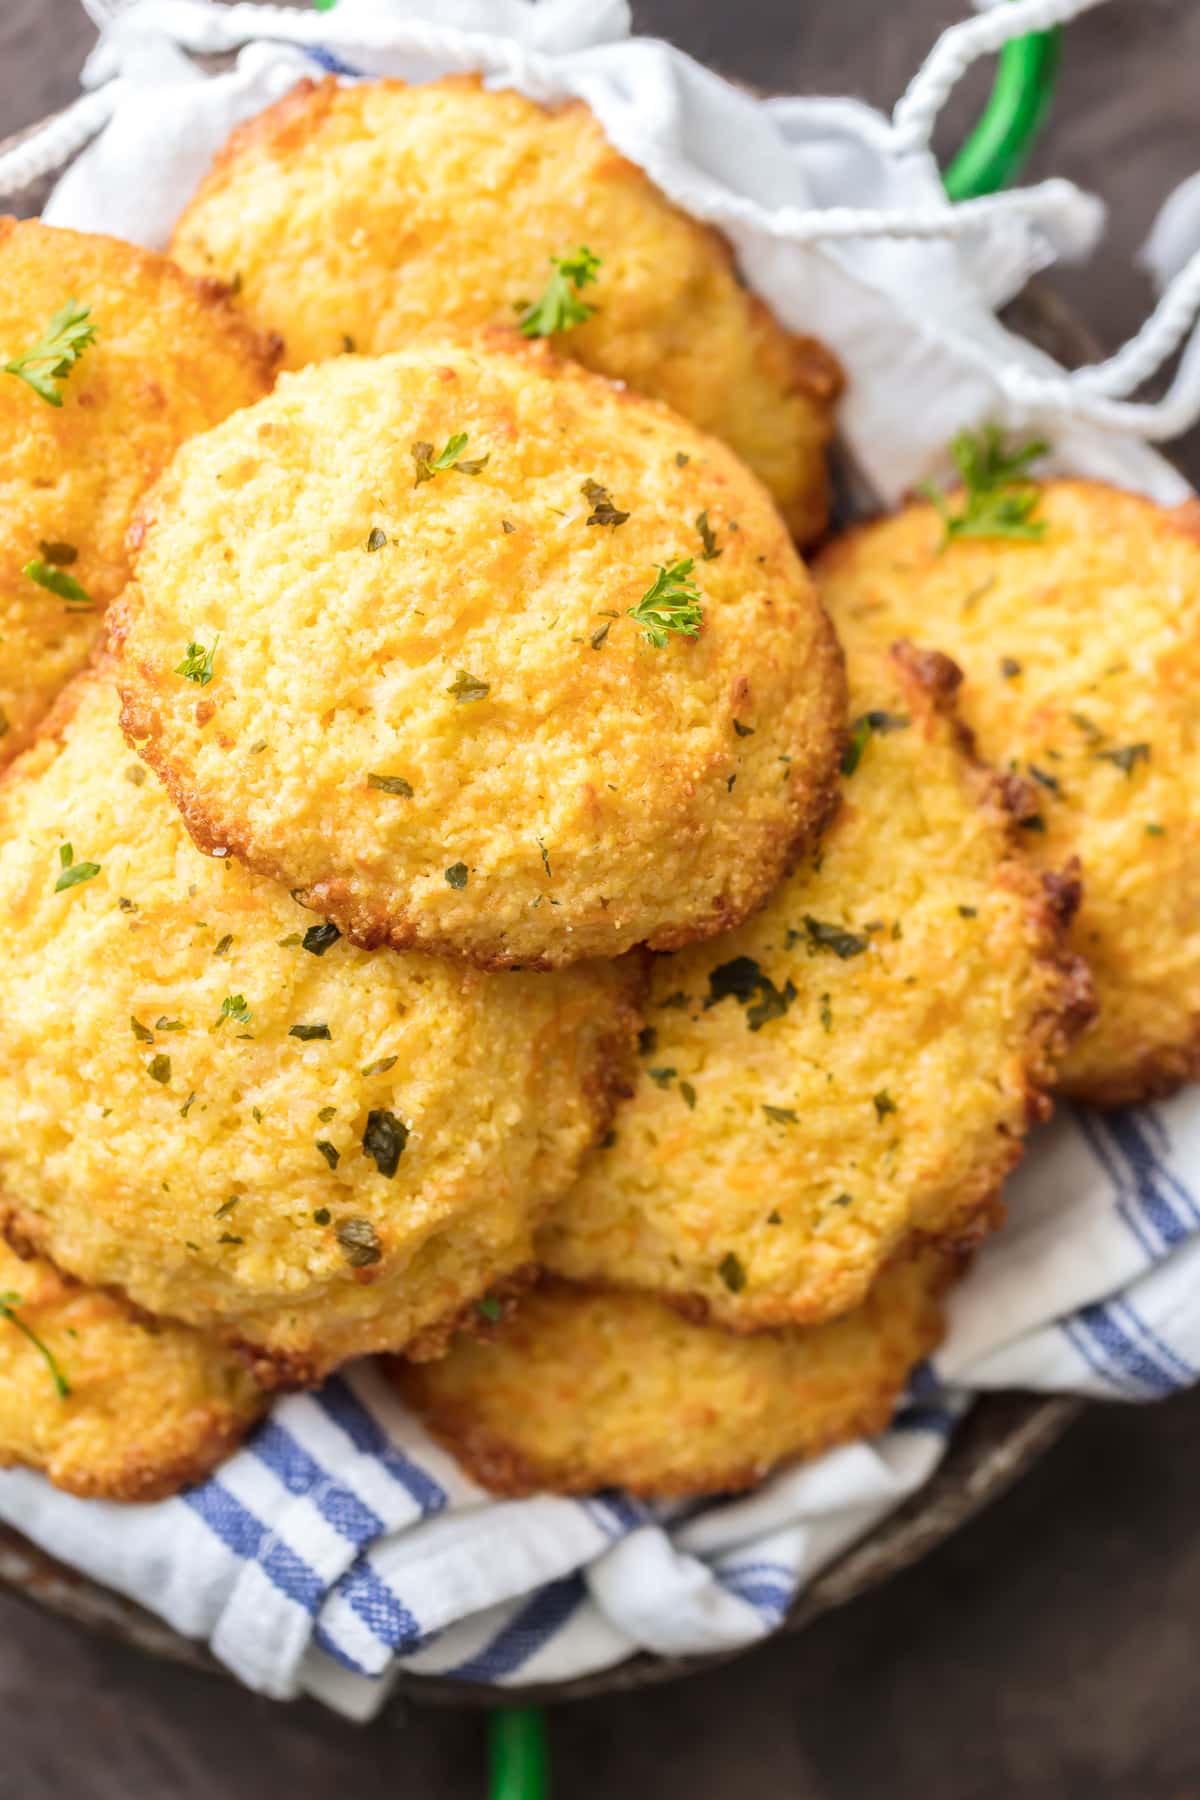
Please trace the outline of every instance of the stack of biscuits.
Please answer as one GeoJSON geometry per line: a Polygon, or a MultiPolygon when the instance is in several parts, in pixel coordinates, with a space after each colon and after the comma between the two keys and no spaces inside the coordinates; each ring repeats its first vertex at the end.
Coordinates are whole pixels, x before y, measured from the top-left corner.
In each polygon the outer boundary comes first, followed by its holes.
{"type": "Polygon", "coordinates": [[[1037,451],[985,430],[954,445],[963,485],[831,538],[826,454],[841,377],[828,351],[785,330],[741,284],[729,249],[614,151],[582,103],[553,110],[471,80],[305,84],[235,133],[178,223],[169,258],[32,222],[0,221],[0,1015],[0,1461],[31,1466],[78,1495],[150,1500],[203,1477],[250,1431],[272,1396],[371,1354],[481,1484],[504,1494],[620,1487],[645,1497],[725,1492],[887,1423],[914,1365],[938,1345],[947,1293],[1001,1215],[1003,1183],[1057,1093],[1108,1106],[1166,1091],[1200,1072],[1200,534],[1191,511],[1028,472],[1037,451]]]}

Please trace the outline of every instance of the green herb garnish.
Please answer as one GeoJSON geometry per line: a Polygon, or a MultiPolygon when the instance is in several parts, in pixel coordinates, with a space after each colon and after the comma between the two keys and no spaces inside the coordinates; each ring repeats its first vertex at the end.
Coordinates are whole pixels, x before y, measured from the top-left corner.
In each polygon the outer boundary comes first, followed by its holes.
{"type": "Polygon", "coordinates": [[[209,649],[195,642],[188,642],[183,659],[173,672],[202,687],[209,685],[213,678],[215,657],[220,641],[219,631],[209,649]]]}
{"type": "Polygon", "coordinates": [[[730,996],[747,1008],[747,1028],[755,1032],[772,1019],[783,1016],[797,997],[797,991],[789,978],[782,989],[777,988],[754,959],[742,956],[714,968],[709,975],[710,992],[704,1003],[705,1011],[730,996]]]}
{"type": "Polygon", "coordinates": [[[453,695],[460,704],[476,702],[486,697],[490,690],[490,683],[481,680],[462,669],[458,669],[453,682],[448,685],[445,691],[453,695]]]}
{"type": "Polygon", "coordinates": [[[388,1071],[395,1065],[397,1058],[394,1054],[377,1059],[362,1068],[361,1073],[364,1078],[369,1078],[388,1071]]]}
{"type": "Polygon", "coordinates": [[[162,1085],[170,1084],[171,1077],[171,1060],[169,1056],[160,1053],[151,1058],[147,1066],[147,1071],[152,1080],[162,1085]]]}
{"type": "Polygon", "coordinates": [[[1118,768],[1129,778],[1138,762],[1148,762],[1152,753],[1148,742],[1137,742],[1126,746],[1094,752],[1094,759],[1110,762],[1118,768]]]}
{"type": "Polygon", "coordinates": [[[404,777],[372,773],[368,773],[367,784],[369,788],[400,797],[411,798],[414,791],[410,783],[404,777]]]}
{"type": "Polygon", "coordinates": [[[154,1042],[153,1032],[141,1023],[135,1016],[131,1015],[130,1020],[131,1029],[136,1040],[143,1043],[150,1044],[154,1042]]]}
{"type": "Polygon", "coordinates": [[[657,649],[665,648],[670,634],[694,637],[699,634],[702,621],[701,593],[687,578],[694,568],[694,559],[687,558],[670,565],[656,565],[658,572],[653,583],[635,606],[627,609],[628,615],[644,628],[647,639],[657,649]]]}
{"type": "Polygon", "coordinates": [[[22,1334],[43,1359],[50,1373],[58,1398],[63,1399],[70,1397],[71,1391],[70,1385],[54,1355],[46,1344],[20,1316],[16,1309],[21,1305],[21,1296],[11,1291],[0,1292],[0,1317],[6,1320],[22,1334]]]}
{"type": "Polygon", "coordinates": [[[709,522],[707,508],[699,513],[695,521],[695,527],[701,539],[702,547],[702,561],[714,561],[722,555],[722,548],[717,545],[715,534],[709,522]]]}
{"type": "Polygon", "coordinates": [[[453,889],[460,891],[466,887],[469,879],[469,871],[466,864],[460,861],[444,869],[446,883],[453,889]]]}
{"type": "Polygon", "coordinates": [[[772,1122],[783,1125],[790,1125],[799,1123],[798,1117],[794,1109],[780,1107],[763,1103],[762,1110],[766,1117],[772,1122]]]}
{"type": "Polygon", "coordinates": [[[943,523],[943,536],[937,548],[939,554],[958,538],[994,538],[1031,541],[1043,538],[1047,521],[1034,517],[1041,502],[1041,488],[1027,475],[1029,465],[1047,452],[1048,444],[1036,439],[1013,451],[1006,448],[1002,433],[990,424],[978,433],[966,431],[955,436],[949,451],[960,475],[964,489],[960,511],[952,511],[948,498],[934,482],[923,483],[917,490],[933,503],[943,523]]]}
{"type": "Polygon", "coordinates": [[[354,1267],[366,1267],[379,1262],[382,1258],[382,1250],[374,1226],[367,1218],[353,1217],[339,1222],[335,1230],[335,1236],[346,1260],[354,1267]]]}
{"type": "Polygon", "coordinates": [[[882,1090],[873,1095],[873,1103],[877,1116],[880,1121],[889,1114],[897,1113],[898,1107],[886,1090],[882,1090]]]}
{"type": "Polygon", "coordinates": [[[95,327],[89,323],[91,309],[70,298],[52,317],[42,336],[26,350],[0,366],[0,372],[21,378],[48,404],[60,408],[63,403],[60,387],[84,352],[96,339],[95,327]]]}
{"type": "Polygon", "coordinates": [[[695,1110],[697,1096],[695,1087],[689,1082],[685,1080],[681,1080],[678,1085],[678,1091],[690,1110],[695,1110]]]}
{"type": "Polygon", "coordinates": [[[740,1259],[734,1252],[729,1252],[722,1259],[718,1267],[718,1274],[730,1292],[736,1294],[742,1291],[746,1284],[746,1271],[740,1259]]]}
{"type": "Polygon", "coordinates": [[[842,927],[821,921],[809,915],[804,915],[804,928],[811,954],[821,950],[828,950],[842,960],[847,960],[865,952],[869,945],[869,936],[852,932],[842,927]]]}
{"type": "Polygon", "coordinates": [[[366,541],[366,550],[370,553],[375,553],[386,547],[388,540],[386,534],[381,527],[376,526],[372,528],[366,541]]]}
{"type": "Polygon", "coordinates": [[[362,1140],[363,1154],[373,1159],[379,1172],[389,1179],[395,1176],[400,1157],[407,1143],[409,1134],[408,1127],[392,1113],[384,1109],[373,1109],[369,1113],[362,1140]]]}
{"type": "Polygon", "coordinates": [[[630,514],[617,508],[613,503],[607,487],[590,478],[583,482],[580,491],[591,504],[592,510],[586,521],[587,526],[609,526],[615,528],[627,520],[630,514]]]}
{"type": "Polygon", "coordinates": [[[249,1024],[253,1019],[253,1012],[242,994],[230,994],[223,999],[220,1011],[212,1029],[220,1029],[229,1019],[239,1024],[249,1024]]]}
{"type": "Polygon", "coordinates": [[[75,863],[73,849],[71,843],[64,843],[59,850],[60,871],[56,880],[54,888],[55,893],[63,892],[92,879],[101,872],[101,865],[94,862],[75,863]]]}
{"type": "Polygon", "coordinates": [[[303,949],[316,956],[323,956],[328,949],[341,938],[341,933],[338,927],[329,921],[308,928],[300,941],[303,949]]]}
{"type": "Polygon", "coordinates": [[[848,741],[844,750],[841,764],[843,776],[851,776],[858,767],[867,742],[872,733],[886,734],[908,728],[911,719],[905,714],[895,714],[880,710],[872,710],[861,715],[853,721],[848,741]]]}
{"type": "MultiPolygon", "coordinates": [[[[336,1169],[340,1160],[340,1153],[334,1145],[326,1140],[316,1140],[316,1147],[331,1169],[336,1169]]],[[[329,1216],[327,1212],[324,1219],[317,1218],[319,1223],[327,1223],[329,1216]]]]}
{"type": "Polygon", "coordinates": [[[416,472],[414,487],[433,479],[437,474],[453,470],[466,475],[479,475],[489,460],[490,452],[479,459],[466,459],[461,455],[468,441],[468,433],[458,432],[450,436],[441,452],[434,456],[434,446],[426,441],[415,441],[411,447],[416,472]]]}
{"type": "Polygon", "coordinates": [[[295,1024],[289,1030],[288,1037],[293,1037],[305,1042],[319,1040],[331,1040],[331,1031],[327,1024],[320,1023],[316,1024],[295,1024]]]}
{"type": "Polygon", "coordinates": [[[493,1324],[500,1322],[503,1316],[503,1307],[501,1302],[493,1296],[488,1296],[476,1302],[476,1309],[482,1318],[487,1322],[493,1324]]]}
{"type": "Polygon", "coordinates": [[[34,559],[24,565],[22,572],[26,577],[44,589],[67,602],[70,611],[90,611],[95,609],[95,603],[89,594],[75,578],[45,561],[34,559]]]}
{"type": "Polygon", "coordinates": [[[602,260],[583,245],[572,253],[548,258],[554,270],[540,297],[523,310],[518,321],[521,332],[528,338],[549,337],[584,322],[595,313],[595,308],[578,297],[582,289],[595,282],[602,260]]]}

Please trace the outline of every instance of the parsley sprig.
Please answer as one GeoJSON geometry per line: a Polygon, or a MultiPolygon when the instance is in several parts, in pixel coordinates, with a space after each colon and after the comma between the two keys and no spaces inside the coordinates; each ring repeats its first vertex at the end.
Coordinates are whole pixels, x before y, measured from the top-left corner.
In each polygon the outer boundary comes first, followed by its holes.
{"type": "Polygon", "coordinates": [[[219,631],[209,649],[196,642],[188,642],[182,662],[175,667],[175,673],[202,687],[209,685],[213,679],[215,658],[220,641],[219,631]]]}
{"type": "Polygon", "coordinates": [[[17,1310],[21,1304],[21,1296],[11,1291],[0,1292],[0,1317],[15,1327],[31,1344],[45,1361],[59,1398],[65,1399],[70,1397],[71,1387],[52,1351],[19,1314],[17,1310]]]}
{"type": "Polygon", "coordinates": [[[1048,446],[1043,440],[1033,440],[1017,448],[1008,450],[1002,433],[991,424],[978,433],[964,431],[954,438],[949,451],[962,480],[963,492],[959,511],[953,511],[946,493],[933,482],[922,483],[918,490],[935,505],[943,523],[943,536],[937,548],[940,554],[954,540],[966,538],[993,538],[1030,541],[1040,540],[1046,532],[1046,521],[1035,516],[1041,501],[1041,487],[1028,476],[1029,465],[1047,452],[1048,446]]]}
{"type": "Polygon", "coordinates": [[[414,442],[411,448],[416,472],[414,487],[433,479],[438,473],[453,470],[466,475],[478,475],[490,460],[490,452],[478,459],[466,459],[461,455],[468,442],[468,433],[458,432],[451,435],[441,452],[435,456],[433,444],[423,440],[414,442]]]}
{"type": "Polygon", "coordinates": [[[572,253],[549,257],[554,271],[540,297],[522,310],[518,323],[521,331],[527,338],[549,337],[584,322],[595,313],[596,308],[578,297],[582,289],[595,282],[602,260],[585,246],[581,246],[572,253]]]}
{"type": "Polygon", "coordinates": [[[670,634],[694,637],[699,634],[703,616],[700,590],[688,579],[694,567],[694,559],[687,558],[670,565],[656,565],[658,572],[654,582],[635,606],[627,609],[628,615],[644,628],[646,637],[655,648],[665,648],[670,634]]]}
{"type": "Polygon", "coordinates": [[[29,348],[0,366],[0,373],[12,375],[24,380],[46,403],[60,408],[63,403],[60,387],[84,352],[96,339],[95,327],[89,323],[91,309],[72,298],[53,315],[41,337],[29,348]]]}

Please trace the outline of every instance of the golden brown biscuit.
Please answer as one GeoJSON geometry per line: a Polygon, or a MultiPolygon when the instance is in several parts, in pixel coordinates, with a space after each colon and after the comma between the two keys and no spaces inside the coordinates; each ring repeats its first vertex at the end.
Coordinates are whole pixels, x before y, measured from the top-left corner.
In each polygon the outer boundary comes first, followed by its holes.
{"type": "Polygon", "coordinates": [[[200,1479],[236,1447],[264,1407],[264,1396],[238,1358],[209,1337],[184,1327],[158,1323],[113,1296],[69,1282],[41,1257],[24,1261],[0,1243],[0,1466],[18,1464],[44,1472],[56,1486],[81,1497],[135,1502],[161,1499],[200,1479]]]}
{"type": "Polygon", "coordinates": [[[841,374],[829,353],[812,339],[790,336],[740,284],[725,240],[669,203],[640,170],[615,152],[582,102],[549,111],[511,91],[489,91],[472,75],[411,87],[398,82],[300,84],[284,100],[236,131],[176,228],[172,251],[185,268],[237,284],[239,305],[253,322],[284,333],[291,368],[354,348],[366,354],[395,350],[432,322],[451,332],[511,319],[556,276],[551,260],[585,247],[601,260],[594,280],[570,294],[595,312],[556,336],[556,345],[589,367],[668,403],[700,427],[725,440],[764,481],[800,541],[811,541],[824,528],[828,501],[824,454],[841,374]]]}
{"type": "Polygon", "coordinates": [[[817,576],[849,651],[919,632],[953,656],[966,673],[959,704],[984,756],[1025,781],[1020,803],[1028,848],[1046,869],[1080,858],[1085,894],[1070,940],[1094,971],[1100,1013],[1063,1060],[1059,1084],[1081,1098],[1114,1105],[1161,1093],[1200,1074],[1200,758],[1195,696],[1200,680],[1200,533],[1195,502],[1174,513],[1099,484],[1059,481],[1044,485],[1036,518],[1045,533],[1035,541],[959,540],[942,547],[943,527],[932,506],[920,505],[847,535],[821,556],[817,576]]]}
{"type": "Polygon", "coordinates": [[[784,884],[758,916],[722,940],[656,961],[646,1014],[641,1081],[610,1135],[538,1237],[539,1259],[568,1280],[654,1291],[735,1331],[820,1322],[859,1306],[880,1269],[910,1237],[962,1245],[986,1228],[1031,1118],[1038,1117],[1066,1029],[1090,997],[1085,970],[1063,952],[1061,912],[1072,902],[1068,884],[1044,882],[1019,851],[999,780],[966,756],[950,704],[957,673],[945,657],[904,646],[890,657],[859,656],[850,662],[853,707],[863,722],[852,734],[842,803],[811,861],[784,884]]]}
{"type": "Polygon", "coordinates": [[[88,659],[105,609],[129,575],[125,538],[136,504],[182,440],[264,395],[270,387],[277,352],[236,316],[215,284],[197,283],[163,258],[111,239],[0,217],[0,365],[22,362],[70,299],[88,312],[67,335],[75,362],[56,380],[44,362],[23,364],[61,404],[55,405],[26,381],[0,368],[0,763],[23,748],[59,688],[88,659]]]}
{"type": "Polygon", "coordinates": [[[196,841],[276,877],[360,944],[419,948],[489,966],[556,966],[588,956],[615,956],[644,940],[665,948],[721,931],[761,902],[826,812],[836,775],[844,706],[841,653],[807,575],[764,490],[726,449],[663,408],[508,336],[469,347],[425,343],[384,359],[341,358],[283,378],[274,396],[186,446],[149,500],[135,578],[113,615],[127,734],[164,778],[196,841]]]}
{"type": "Polygon", "coordinates": [[[137,1304],[249,1345],[265,1379],[311,1380],[350,1355],[403,1346],[451,1323],[464,1306],[529,1261],[532,1223],[572,1180],[582,1153],[605,1124],[637,1018],[629,997],[637,967],[612,963],[553,976],[491,975],[422,957],[356,951],[273,884],[196,852],[161,787],[122,741],[112,686],[89,674],[62,700],[55,721],[0,782],[0,908],[7,946],[0,977],[0,1213],[10,1230],[82,1281],[123,1289],[137,1304]]]}
{"type": "Polygon", "coordinates": [[[677,1311],[650,1295],[601,1294],[549,1281],[521,1303],[514,1317],[484,1339],[457,1339],[446,1358],[436,1363],[389,1365],[400,1390],[473,1478],[499,1494],[584,1493],[611,1486],[650,1499],[729,1491],[752,1486],[781,1464],[811,1457],[887,1426],[912,1366],[935,1348],[943,1332],[942,1293],[956,1270],[953,1258],[927,1251],[884,1270],[858,1309],[826,1325],[739,1336],[686,1320],[677,1311]]]}

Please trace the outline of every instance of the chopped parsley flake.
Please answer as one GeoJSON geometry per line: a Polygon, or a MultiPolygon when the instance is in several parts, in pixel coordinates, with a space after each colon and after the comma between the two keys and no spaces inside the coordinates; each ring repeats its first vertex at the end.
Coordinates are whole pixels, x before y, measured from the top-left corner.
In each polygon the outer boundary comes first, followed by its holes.
{"type": "Polygon", "coordinates": [[[288,1037],[294,1037],[302,1041],[330,1040],[332,1035],[329,1026],[323,1023],[316,1024],[295,1024],[289,1030],[288,1037]]]}
{"type": "Polygon", "coordinates": [[[713,969],[709,977],[710,992],[704,1003],[705,1011],[730,996],[747,1008],[746,1019],[748,1029],[755,1032],[772,1019],[783,1016],[797,996],[797,991],[789,978],[781,991],[752,958],[741,956],[713,969]]]}
{"type": "Polygon", "coordinates": [[[728,1252],[722,1259],[718,1267],[718,1275],[731,1293],[738,1294],[745,1288],[747,1279],[745,1269],[739,1257],[734,1252],[728,1252]]]}
{"type": "Polygon", "coordinates": [[[400,776],[393,776],[375,773],[368,773],[367,784],[369,788],[400,797],[411,798],[414,791],[408,780],[400,776]]]}
{"type": "Polygon", "coordinates": [[[213,1216],[218,1220],[228,1217],[239,1204],[240,1195],[232,1195],[217,1208],[213,1216]]]}
{"type": "Polygon", "coordinates": [[[63,402],[60,384],[65,380],[86,349],[95,341],[96,329],[89,323],[90,308],[71,298],[52,316],[42,336],[30,347],[0,366],[0,373],[12,375],[24,381],[47,403],[60,408],[63,402]]]}
{"type": "Polygon", "coordinates": [[[549,855],[543,840],[538,836],[535,840],[539,848],[544,869],[547,879],[552,879],[552,870],[549,855]]]}
{"type": "Polygon", "coordinates": [[[1028,766],[1031,777],[1040,785],[1050,791],[1056,793],[1060,792],[1060,784],[1056,776],[1045,771],[1030,763],[1028,766]]]}
{"type": "Polygon", "coordinates": [[[754,734],[754,728],[750,726],[746,725],[735,719],[733,722],[733,728],[736,735],[740,738],[745,738],[754,734]]]}
{"type": "Polygon", "coordinates": [[[454,889],[460,891],[466,887],[469,879],[469,871],[466,864],[460,861],[444,869],[445,881],[454,889]]]}
{"type": "MultiPolygon", "coordinates": [[[[314,1211],[312,1216],[315,1223],[322,1226],[329,1225],[331,1218],[331,1214],[328,1208],[323,1207],[314,1211]]],[[[322,1148],[322,1144],[318,1144],[318,1148],[322,1148]]]]}
{"type": "Polygon", "coordinates": [[[59,850],[60,871],[55,882],[54,892],[59,893],[91,880],[101,872],[101,865],[93,862],[75,863],[73,849],[71,843],[64,843],[59,850]]]}
{"type": "Polygon", "coordinates": [[[154,1081],[162,1085],[168,1085],[171,1079],[171,1060],[168,1055],[160,1053],[153,1056],[147,1066],[147,1072],[154,1081]]]}
{"type": "Polygon", "coordinates": [[[877,1116],[880,1121],[889,1114],[895,1114],[898,1109],[896,1104],[886,1090],[882,1090],[873,1095],[873,1103],[877,1116]]]}
{"type": "Polygon", "coordinates": [[[186,1119],[197,1097],[194,1091],[189,1093],[185,1101],[180,1109],[180,1116],[186,1119]]]}
{"type": "Polygon", "coordinates": [[[629,518],[629,512],[618,509],[614,504],[607,488],[593,479],[589,478],[583,482],[580,491],[590,503],[592,509],[586,521],[587,526],[609,526],[615,529],[629,518]]]}
{"type": "Polygon", "coordinates": [[[485,1321],[492,1324],[498,1323],[503,1318],[503,1307],[501,1302],[493,1296],[487,1296],[476,1302],[476,1310],[485,1321]]]}
{"type": "Polygon", "coordinates": [[[71,575],[40,559],[33,559],[23,566],[22,572],[29,579],[44,589],[67,602],[69,611],[90,611],[95,609],[95,602],[79,582],[71,575]]]}
{"type": "Polygon", "coordinates": [[[240,1236],[227,1232],[219,1235],[217,1241],[218,1245],[231,1245],[238,1246],[244,1244],[244,1239],[240,1236]]]}
{"type": "Polygon", "coordinates": [[[4,1319],[23,1335],[39,1354],[47,1366],[57,1394],[60,1399],[67,1399],[71,1393],[70,1385],[59,1364],[47,1345],[19,1315],[17,1309],[21,1304],[21,1296],[11,1291],[0,1292],[0,1319],[4,1319]]]}
{"type": "Polygon", "coordinates": [[[774,1226],[782,1223],[782,1215],[777,1209],[773,1209],[767,1216],[766,1224],[774,1226]]]}
{"type": "Polygon", "coordinates": [[[1000,670],[1004,679],[1009,680],[1014,679],[1022,673],[1022,664],[1016,659],[1010,656],[1006,656],[1000,659],[1000,670]]]}
{"type": "Polygon", "coordinates": [[[375,553],[383,549],[388,543],[387,535],[382,528],[377,526],[372,528],[366,541],[366,549],[368,553],[375,553]]]}
{"type": "Polygon", "coordinates": [[[677,1076],[677,1071],[675,1067],[666,1066],[647,1069],[647,1075],[661,1088],[666,1089],[677,1076]]]}
{"type": "Polygon", "coordinates": [[[336,1116],[338,1109],[335,1105],[328,1105],[321,1108],[317,1115],[318,1119],[323,1123],[328,1123],[336,1116]]]}
{"type": "MultiPolygon", "coordinates": [[[[334,1145],[326,1140],[316,1140],[316,1148],[331,1169],[336,1169],[340,1160],[340,1153],[334,1145]]],[[[324,1220],[317,1221],[323,1223],[328,1222],[328,1212],[324,1220]]]]}
{"type": "Polygon", "coordinates": [[[219,631],[209,649],[196,642],[188,642],[182,661],[173,671],[185,679],[204,687],[210,684],[214,676],[214,662],[220,640],[219,631]]]}
{"type": "Polygon", "coordinates": [[[476,702],[485,698],[490,691],[490,683],[481,680],[463,669],[459,669],[453,682],[448,685],[445,691],[453,695],[460,704],[476,702]]]}
{"type": "Polygon", "coordinates": [[[819,1008],[819,1015],[822,1026],[826,1033],[831,1033],[833,1024],[833,1017],[830,996],[827,992],[820,995],[819,1008]]]}
{"type": "Polygon", "coordinates": [[[523,309],[518,322],[521,332],[528,338],[549,337],[582,323],[592,316],[596,309],[578,297],[586,286],[594,283],[602,260],[584,245],[573,252],[549,258],[553,272],[539,298],[523,309]]]}
{"type": "Polygon", "coordinates": [[[939,555],[956,539],[977,538],[1035,541],[1045,537],[1046,520],[1034,517],[1041,502],[1041,488],[1028,476],[1028,465],[1047,452],[1048,444],[1036,439],[1015,450],[1008,450],[998,428],[988,425],[981,433],[962,432],[952,442],[950,452],[964,485],[960,511],[952,511],[947,497],[935,483],[924,483],[918,490],[933,503],[943,522],[943,536],[937,548],[939,555]]]}
{"type": "Polygon", "coordinates": [[[407,1143],[409,1134],[408,1127],[392,1113],[384,1109],[372,1109],[369,1113],[362,1141],[363,1154],[373,1159],[379,1172],[388,1179],[395,1177],[401,1155],[407,1143]]]}
{"type": "Polygon", "coordinates": [[[152,1044],[154,1040],[153,1032],[140,1022],[135,1016],[131,1015],[130,1020],[131,1029],[136,1040],[143,1043],[152,1044]]]}
{"type": "Polygon", "coordinates": [[[783,1125],[791,1125],[800,1122],[794,1109],[781,1107],[763,1103],[762,1110],[765,1115],[771,1122],[783,1125]]]}
{"type": "Polygon", "coordinates": [[[715,560],[723,554],[722,548],[717,545],[716,536],[709,522],[707,510],[702,510],[695,519],[695,527],[702,544],[702,560],[707,561],[715,560]]]}
{"type": "Polygon", "coordinates": [[[323,956],[328,949],[341,938],[341,933],[338,927],[329,921],[308,928],[300,941],[303,949],[316,956],[323,956]]]}
{"type": "Polygon", "coordinates": [[[687,558],[670,565],[656,565],[658,572],[653,583],[634,607],[627,609],[629,615],[644,628],[646,637],[654,648],[665,648],[670,634],[694,637],[699,634],[703,617],[700,591],[688,579],[694,567],[694,559],[687,558]]]}
{"type": "Polygon", "coordinates": [[[871,733],[887,734],[907,728],[910,723],[909,715],[895,714],[880,710],[873,710],[860,715],[852,724],[848,741],[844,750],[841,765],[843,775],[850,776],[856,771],[871,733]]]}
{"type": "Polygon", "coordinates": [[[866,951],[869,945],[868,935],[854,933],[842,927],[821,921],[809,915],[804,915],[804,923],[810,954],[826,949],[842,960],[848,960],[866,951]]]}
{"type": "Polygon", "coordinates": [[[1093,756],[1097,760],[1108,761],[1118,768],[1129,778],[1139,762],[1148,762],[1152,753],[1148,742],[1137,742],[1126,746],[1096,751],[1093,756]]]}
{"type": "Polygon", "coordinates": [[[369,1078],[388,1071],[395,1066],[397,1059],[396,1055],[389,1055],[378,1059],[364,1066],[361,1071],[362,1077],[369,1078]]]}
{"type": "Polygon", "coordinates": [[[225,956],[228,952],[232,945],[234,940],[232,934],[224,934],[214,948],[213,954],[214,958],[220,958],[225,956]]]}
{"type": "Polygon", "coordinates": [[[411,447],[416,473],[414,486],[419,486],[424,482],[434,479],[437,474],[451,470],[467,475],[478,475],[489,461],[490,453],[478,459],[466,459],[461,455],[468,442],[468,433],[459,432],[451,435],[441,452],[434,456],[434,446],[426,441],[415,441],[411,447]]]}
{"type": "Polygon", "coordinates": [[[973,906],[960,904],[957,909],[961,917],[965,919],[975,919],[978,915],[978,909],[973,906]]]}
{"type": "Polygon", "coordinates": [[[685,1080],[679,1082],[678,1086],[680,1094],[691,1111],[695,1109],[697,1096],[695,1087],[689,1082],[685,1080]]]}
{"type": "Polygon", "coordinates": [[[220,1029],[229,1019],[239,1024],[249,1024],[253,1019],[253,1012],[242,994],[231,994],[226,996],[222,1002],[220,1012],[212,1029],[220,1029]]]}
{"type": "Polygon", "coordinates": [[[611,629],[612,620],[607,620],[591,635],[590,643],[592,650],[599,650],[604,643],[611,629]]]}
{"type": "Polygon", "coordinates": [[[57,567],[70,567],[78,560],[78,549],[67,542],[39,540],[39,550],[44,561],[57,567]]]}
{"type": "Polygon", "coordinates": [[[353,1217],[339,1222],[335,1230],[335,1236],[346,1260],[354,1267],[366,1267],[379,1262],[382,1258],[382,1250],[374,1227],[369,1220],[361,1217],[353,1217]]]}
{"type": "Polygon", "coordinates": [[[1146,824],[1145,829],[1145,834],[1154,837],[1161,837],[1166,835],[1166,829],[1160,824],[1151,822],[1146,824]]]}

